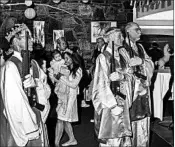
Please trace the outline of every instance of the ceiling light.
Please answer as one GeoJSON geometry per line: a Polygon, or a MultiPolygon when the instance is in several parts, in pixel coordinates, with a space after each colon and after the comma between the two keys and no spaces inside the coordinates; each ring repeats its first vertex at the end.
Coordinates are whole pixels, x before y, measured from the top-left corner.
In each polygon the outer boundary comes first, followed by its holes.
{"type": "Polygon", "coordinates": [[[61,2],[61,0],[53,0],[53,2],[57,4],[61,2]]]}
{"type": "Polygon", "coordinates": [[[9,0],[0,0],[0,4],[1,3],[5,4],[8,3],[9,0]]]}
{"type": "Polygon", "coordinates": [[[26,18],[31,19],[33,19],[36,15],[36,11],[32,8],[27,8],[24,13],[26,18]]]}
{"type": "Polygon", "coordinates": [[[90,1],[88,0],[82,0],[83,1],[81,2],[86,4],[90,1]]]}
{"type": "Polygon", "coordinates": [[[32,0],[25,0],[26,7],[27,5],[28,7],[32,5],[32,0]]]}

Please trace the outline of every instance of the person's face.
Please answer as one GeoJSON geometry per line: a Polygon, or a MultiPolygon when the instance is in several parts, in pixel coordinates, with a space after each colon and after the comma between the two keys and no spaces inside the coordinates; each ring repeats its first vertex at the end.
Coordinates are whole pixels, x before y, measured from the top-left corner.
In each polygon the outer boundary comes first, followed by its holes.
{"type": "Polygon", "coordinates": [[[141,33],[141,29],[138,25],[134,24],[128,29],[129,36],[132,41],[136,41],[140,40],[141,33]]]}
{"type": "Polygon", "coordinates": [[[118,47],[122,46],[124,38],[123,38],[122,34],[117,32],[118,33],[114,33],[114,44],[117,48],[118,47]]]}
{"type": "Polygon", "coordinates": [[[97,39],[97,46],[99,49],[103,49],[102,48],[105,43],[102,39],[97,39]]]}
{"type": "Polygon", "coordinates": [[[69,55],[66,54],[64,55],[65,63],[67,66],[71,66],[73,62],[72,61],[72,60],[69,55]]]}
{"type": "MultiPolygon", "coordinates": [[[[25,30],[21,31],[21,33],[19,33],[18,37],[14,38],[16,39],[15,44],[17,47],[18,45],[21,50],[26,50],[26,42],[25,38],[26,40],[25,34],[25,30]]],[[[33,38],[31,37],[31,33],[28,29],[29,34],[28,39],[28,49],[29,51],[33,51],[33,38]]]]}
{"type": "Polygon", "coordinates": [[[60,61],[62,58],[60,54],[58,53],[54,55],[55,62],[56,61],[60,61]]]}
{"type": "Polygon", "coordinates": [[[67,45],[65,41],[61,40],[60,43],[60,50],[65,51],[67,47],[67,45]]]}

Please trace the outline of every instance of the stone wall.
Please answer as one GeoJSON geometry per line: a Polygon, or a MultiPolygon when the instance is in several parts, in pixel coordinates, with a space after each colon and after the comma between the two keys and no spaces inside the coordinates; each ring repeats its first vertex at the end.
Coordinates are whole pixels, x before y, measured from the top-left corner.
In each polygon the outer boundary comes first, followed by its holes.
{"type": "Polygon", "coordinates": [[[38,20],[45,21],[45,36],[46,44],[51,44],[53,39],[52,35],[54,30],[65,30],[65,36],[68,41],[71,49],[72,48],[77,45],[84,56],[87,67],[91,65],[90,60],[91,53],[94,48],[94,43],[91,43],[91,21],[101,20],[105,21],[108,20],[117,22],[117,27],[120,27],[125,24],[129,21],[132,21],[132,9],[129,5],[126,0],[116,1],[118,0],[92,0],[90,4],[84,4],[77,0],[65,0],[59,4],[54,4],[53,2],[49,4],[47,2],[42,5],[41,4],[37,5],[37,0],[34,8],[37,13],[36,19],[30,20],[26,19],[23,13],[27,6],[20,6],[2,7],[1,11],[0,22],[6,17],[10,15],[16,17],[19,21],[24,22],[32,29],[32,20],[38,20]]]}

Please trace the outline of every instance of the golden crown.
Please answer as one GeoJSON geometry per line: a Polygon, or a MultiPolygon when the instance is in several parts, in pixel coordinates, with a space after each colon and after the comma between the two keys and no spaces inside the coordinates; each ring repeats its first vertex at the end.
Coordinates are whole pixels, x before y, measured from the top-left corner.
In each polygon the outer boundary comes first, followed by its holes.
{"type": "Polygon", "coordinates": [[[6,38],[9,43],[10,41],[10,39],[18,33],[24,30],[28,30],[28,27],[24,24],[15,24],[14,28],[10,29],[12,30],[6,34],[5,38],[6,38]]]}

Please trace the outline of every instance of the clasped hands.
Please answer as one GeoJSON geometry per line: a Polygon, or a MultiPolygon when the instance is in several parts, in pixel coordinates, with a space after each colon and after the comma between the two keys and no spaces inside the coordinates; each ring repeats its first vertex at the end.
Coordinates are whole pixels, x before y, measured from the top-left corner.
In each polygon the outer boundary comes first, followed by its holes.
{"type": "MultiPolygon", "coordinates": [[[[119,71],[114,72],[110,74],[109,79],[112,81],[117,81],[123,79],[123,77],[124,77],[122,73],[118,70],[119,71]]],[[[131,58],[129,61],[129,65],[130,67],[134,66],[141,65],[143,61],[142,60],[142,59],[138,57],[133,57],[135,58],[131,58]]],[[[133,72],[132,69],[128,69],[130,70],[127,72],[132,73],[133,72]]]]}
{"type": "Polygon", "coordinates": [[[111,110],[112,114],[118,116],[116,115],[121,115],[122,114],[124,110],[123,111],[123,107],[117,105],[113,108],[111,108],[111,110]]]}
{"type": "Polygon", "coordinates": [[[36,86],[33,76],[30,74],[29,74],[25,76],[25,80],[23,82],[24,88],[35,87],[36,86]]]}
{"type": "Polygon", "coordinates": [[[122,75],[123,74],[117,71],[115,72],[114,72],[109,75],[109,79],[112,81],[118,81],[124,78],[124,76],[122,75]]]}
{"type": "Polygon", "coordinates": [[[129,63],[130,68],[131,67],[134,66],[141,65],[143,61],[142,60],[142,59],[138,57],[133,57],[135,58],[130,58],[129,63]]]}

